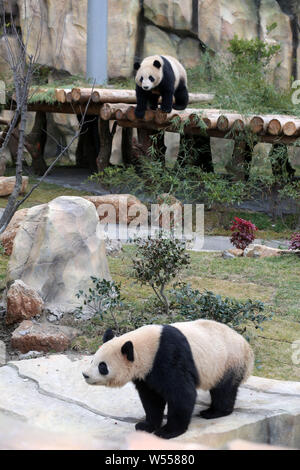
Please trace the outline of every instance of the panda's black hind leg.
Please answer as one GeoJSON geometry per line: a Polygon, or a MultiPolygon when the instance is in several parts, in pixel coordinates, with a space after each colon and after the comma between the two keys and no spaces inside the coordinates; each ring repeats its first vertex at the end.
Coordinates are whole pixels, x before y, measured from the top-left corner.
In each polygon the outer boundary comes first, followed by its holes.
{"type": "Polygon", "coordinates": [[[138,392],[144,409],[146,414],[146,419],[143,421],[137,423],[135,427],[137,431],[138,430],[145,431],[151,433],[160,428],[163,419],[163,415],[166,402],[162,397],[153,390],[148,387],[146,383],[142,380],[136,380],[134,383],[138,392]]]}
{"type": "Polygon", "coordinates": [[[174,94],[175,99],[175,103],[173,105],[173,109],[178,110],[185,110],[188,105],[189,100],[189,96],[187,88],[183,82],[180,82],[177,89],[174,94]]]}
{"type": "Polygon", "coordinates": [[[236,398],[238,390],[238,388],[243,377],[243,374],[238,371],[231,370],[226,372],[224,376],[217,386],[210,390],[211,400],[211,405],[209,409],[201,411],[200,414],[201,417],[207,419],[212,419],[226,416],[232,413],[234,408],[236,398]]]}

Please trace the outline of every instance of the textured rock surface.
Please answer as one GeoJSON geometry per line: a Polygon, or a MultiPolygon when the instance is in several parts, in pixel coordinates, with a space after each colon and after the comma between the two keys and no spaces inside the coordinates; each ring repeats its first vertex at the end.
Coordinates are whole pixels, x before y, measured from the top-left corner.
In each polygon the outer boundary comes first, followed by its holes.
{"type": "MultiPolygon", "coordinates": [[[[6,196],[10,195],[13,191],[15,185],[16,179],[15,175],[10,177],[5,176],[1,176],[0,179],[0,196],[6,196]]],[[[28,179],[27,175],[22,177],[22,182],[21,193],[22,193],[26,192],[28,184],[28,179]]]]}
{"type": "Polygon", "coordinates": [[[280,256],[281,252],[281,250],[276,248],[269,247],[264,245],[255,244],[251,244],[246,248],[244,252],[244,256],[248,257],[259,258],[278,256],[280,256]]]}
{"type": "MultiPolygon", "coordinates": [[[[296,74],[300,72],[300,56],[299,37],[300,5],[296,0],[168,0],[110,0],[108,18],[108,77],[131,77],[134,61],[150,54],[159,53],[175,55],[189,67],[202,60],[199,47],[206,46],[216,51],[225,51],[229,41],[236,33],[239,37],[249,39],[258,37],[271,43],[275,41],[280,42],[281,50],[276,59],[278,66],[274,72],[274,79],[277,84],[285,87],[292,75],[296,79],[296,74]],[[278,26],[267,35],[267,27],[276,22],[278,26]]],[[[87,14],[87,0],[81,2],[53,0],[27,0],[27,10],[32,13],[25,19],[25,4],[23,0],[18,0],[20,15],[15,19],[19,22],[26,40],[26,28],[30,23],[31,31],[28,43],[29,53],[35,53],[36,40],[40,35],[40,23],[42,19],[42,32],[40,43],[39,63],[50,65],[58,69],[64,69],[71,73],[86,75],[87,14]]],[[[3,62],[3,73],[6,66],[3,62]]]]}
{"type": "Polygon", "coordinates": [[[59,197],[46,204],[29,209],[26,217],[16,235],[13,250],[8,267],[7,284],[17,279],[21,279],[29,286],[38,291],[47,305],[60,306],[62,310],[73,310],[78,304],[75,294],[83,287],[87,289],[92,286],[91,276],[110,279],[104,243],[97,235],[97,231],[99,224],[97,213],[93,204],[85,199],[78,197],[59,197]]]}
{"type": "Polygon", "coordinates": [[[0,367],[6,364],[6,347],[4,342],[0,340],[0,367]]]}
{"type": "Polygon", "coordinates": [[[70,327],[53,325],[46,323],[35,323],[29,320],[24,320],[12,334],[11,343],[13,348],[24,353],[31,351],[42,351],[47,352],[52,351],[61,352],[69,348],[72,340],[77,336],[78,332],[76,329],[70,327]]]}
{"type": "Polygon", "coordinates": [[[1,243],[4,248],[5,252],[7,255],[11,255],[13,249],[13,245],[16,234],[22,222],[26,216],[28,211],[28,208],[24,208],[17,211],[15,213],[9,224],[4,232],[0,235],[0,239],[1,243]]]}
{"type": "Polygon", "coordinates": [[[107,194],[109,195],[97,196],[87,196],[83,198],[91,202],[95,205],[100,221],[105,217],[105,221],[111,223],[125,223],[126,216],[128,224],[137,217],[139,213],[145,217],[143,217],[145,224],[148,219],[148,212],[146,206],[142,204],[140,200],[134,196],[129,194],[107,194]],[[106,214],[107,211],[112,211],[106,214]]]}
{"type": "MultiPolygon", "coordinates": [[[[54,432],[69,432],[75,429],[87,438],[91,436],[104,439],[109,436],[112,442],[118,442],[134,430],[134,423],[143,417],[144,413],[134,386],[129,384],[120,389],[87,386],[80,374],[92,357],[88,356],[77,359],[63,355],[52,355],[47,357],[14,362],[0,368],[0,385],[1,409],[16,416],[29,419],[32,426],[38,426],[43,430],[54,432]]],[[[222,447],[230,440],[238,438],[252,441],[300,448],[300,382],[288,382],[252,377],[240,389],[234,413],[226,417],[208,421],[198,417],[199,410],[205,408],[209,403],[209,394],[205,392],[198,392],[197,402],[192,421],[188,431],[170,442],[200,444],[215,447],[222,447]]]]}
{"type": "Polygon", "coordinates": [[[108,39],[108,72],[110,77],[131,76],[132,72],[137,39],[138,17],[140,8],[139,4],[139,0],[109,0],[108,39]]]}
{"type": "Polygon", "coordinates": [[[73,74],[85,74],[86,68],[87,14],[87,0],[76,2],[69,0],[62,2],[59,0],[28,0],[25,2],[22,0],[18,0],[20,15],[20,25],[24,36],[24,40],[28,42],[28,54],[35,54],[38,39],[40,45],[39,52],[38,63],[44,64],[55,67],[57,69],[63,69],[73,74]],[[28,37],[25,33],[29,31],[28,37]]]}
{"type": "Polygon", "coordinates": [[[42,313],[44,305],[44,302],[38,293],[33,289],[28,286],[21,280],[17,280],[9,287],[7,294],[7,302],[6,323],[9,324],[32,318],[33,317],[42,313]]]}

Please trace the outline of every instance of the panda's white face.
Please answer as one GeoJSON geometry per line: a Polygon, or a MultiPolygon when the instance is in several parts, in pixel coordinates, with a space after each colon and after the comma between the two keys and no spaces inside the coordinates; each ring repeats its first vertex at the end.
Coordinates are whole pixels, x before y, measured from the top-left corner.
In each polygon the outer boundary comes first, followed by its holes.
{"type": "Polygon", "coordinates": [[[139,68],[138,67],[137,73],[135,78],[136,84],[146,91],[149,91],[154,88],[158,86],[162,79],[162,68],[160,63],[156,60],[155,62],[151,61],[150,63],[143,61],[139,68]]]}
{"type": "Polygon", "coordinates": [[[121,345],[118,337],[102,345],[95,354],[89,368],[83,372],[83,376],[86,382],[90,385],[98,385],[114,387],[119,387],[124,385],[128,382],[132,380],[132,376],[134,367],[133,360],[128,360],[126,353],[122,352],[122,342],[121,345]]]}

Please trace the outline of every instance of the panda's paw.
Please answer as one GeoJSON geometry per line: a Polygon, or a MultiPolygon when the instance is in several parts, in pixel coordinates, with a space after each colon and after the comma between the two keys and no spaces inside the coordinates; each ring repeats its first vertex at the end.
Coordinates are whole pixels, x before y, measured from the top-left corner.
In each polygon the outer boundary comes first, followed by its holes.
{"type": "Polygon", "coordinates": [[[229,415],[230,414],[232,413],[232,410],[223,411],[210,408],[209,409],[201,411],[199,415],[201,417],[205,419],[214,419],[229,415]]]}
{"type": "Polygon", "coordinates": [[[186,428],[182,429],[182,428],[169,429],[166,425],[161,428],[153,433],[157,436],[165,439],[169,439],[174,438],[182,434],[186,431],[186,428]]]}
{"type": "Polygon", "coordinates": [[[152,433],[155,429],[153,425],[147,421],[146,420],[144,421],[139,422],[135,425],[135,429],[138,431],[143,431],[147,432],[152,433]]]}
{"type": "Polygon", "coordinates": [[[172,111],[172,107],[169,108],[165,107],[161,107],[161,111],[165,113],[171,113],[172,111]]]}
{"type": "Polygon", "coordinates": [[[136,118],[141,119],[143,119],[145,114],[145,111],[143,110],[141,110],[137,108],[135,110],[135,114],[136,118]]]}

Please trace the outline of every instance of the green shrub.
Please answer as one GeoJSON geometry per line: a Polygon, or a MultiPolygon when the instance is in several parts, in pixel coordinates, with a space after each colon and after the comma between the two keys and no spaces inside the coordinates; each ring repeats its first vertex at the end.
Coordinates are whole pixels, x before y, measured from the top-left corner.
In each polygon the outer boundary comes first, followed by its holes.
{"type": "Polygon", "coordinates": [[[247,324],[250,324],[256,328],[262,330],[261,324],[272,317],[264,313],[264,304],[260,301],[253,301],[250,299],[244,302],[228,297],[224,298],[210,291],[201,292],[193,288],[188,284],[181,283],[176,285],[170,292],[171,296],[171,308],[176,311],[177,317],[185,320],[208,319],[227,324],[229,326],[244,334],[246,334],[247,324]]]}
{"type": "Polygon", "coordinates": [[[169,302],[165,293],[165,288],[170,281],[175,278],[178,273],[185,267],[189,265],[190,261],[190,256],[185,252],[186,245],[185,241],[176,239],[171,235],[167,236],[160,230],[153,239],[148,235],[147,239],[136,238],[134,241],[138,247],[135,258],[133,260],[133,275],[138,282],[142,285],[150,285],[159,301],[164,307],[166,314],[169,310],[169,302]]]}
{"type": "Polygon", "coordinates": [[[92,316],[98,316],[103,321],[105,320],[105,316],[109,316],[113,320],[114,326],[118,333],[120,329],[115,310],[119,309],[122,304],[121,300],[120,285],[115,283],[114,281],[110,281],[103,279],[99,279],[95,277],[91,276],[92,281],[94,285],[94,288],[89,288],[87,293],[80,289],[76,296],[79,299],[83,299],[83,305],[77,308],[77,313],[82,314],[86,309],[92,316]]]}

